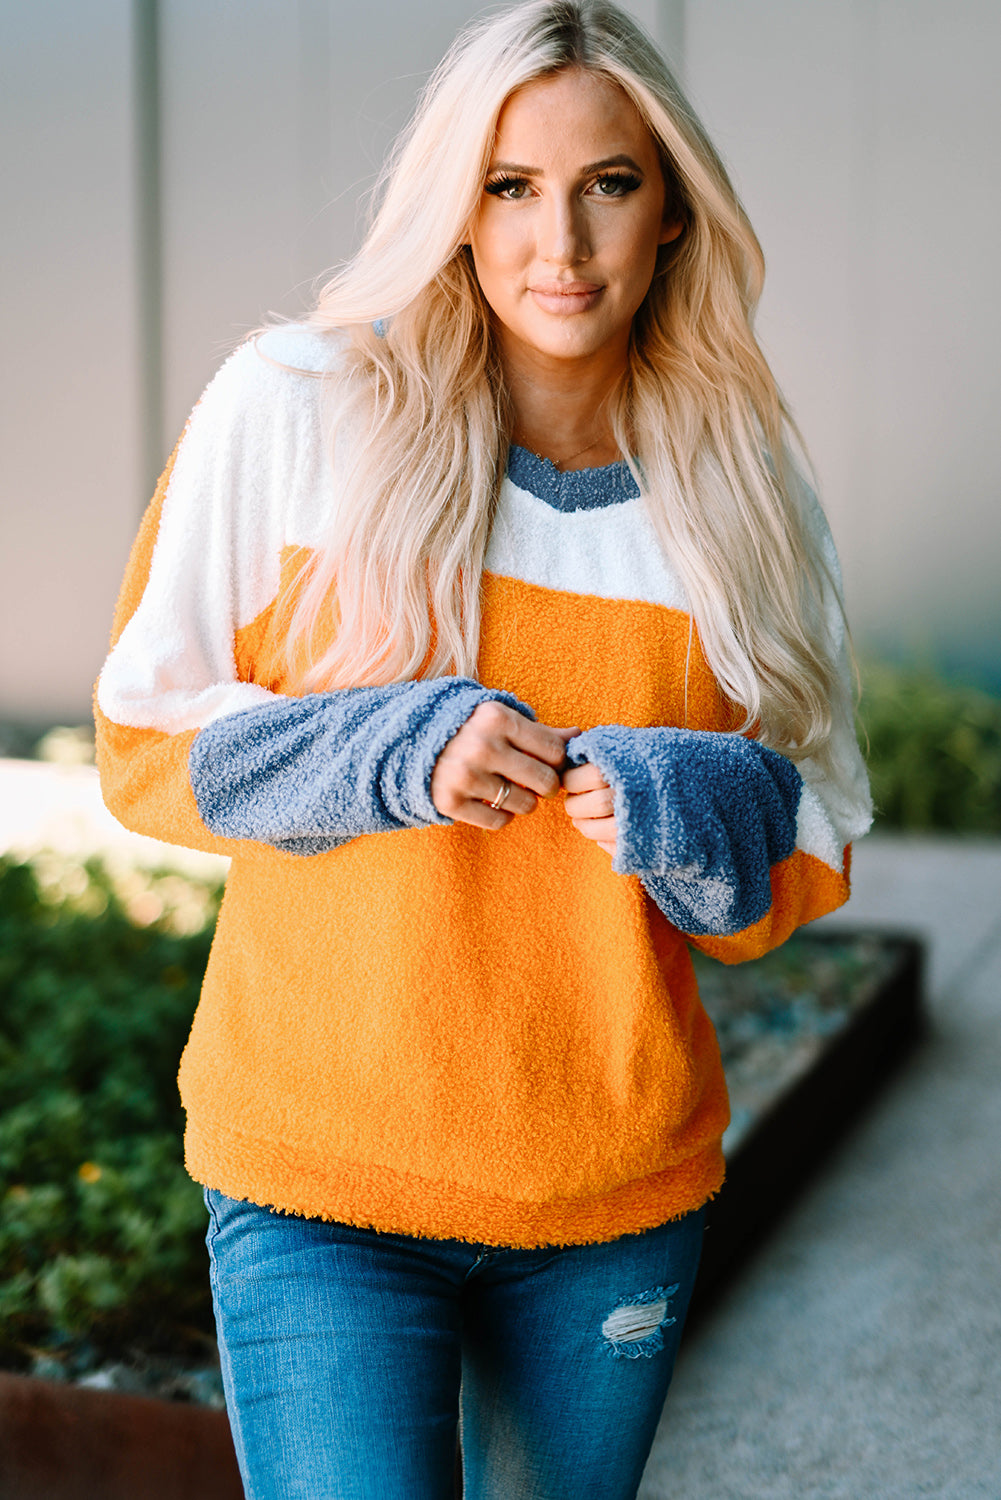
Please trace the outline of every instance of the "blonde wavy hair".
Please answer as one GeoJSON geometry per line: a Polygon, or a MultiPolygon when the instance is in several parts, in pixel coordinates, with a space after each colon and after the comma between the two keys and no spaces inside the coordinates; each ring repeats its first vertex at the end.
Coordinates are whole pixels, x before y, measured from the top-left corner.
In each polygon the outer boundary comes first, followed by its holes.
{"type": "Polygon", "coordinates": [[[516,88],[563,69],[582,68],[616,82],[634,103],[659,148],[666,184],[685,222],[680,239],[662,248],[654,281],[634,321],[628,369],[612,411],[613,432],[639,483],[661,543],[685,586],[703,651],[719,684],[763,742],[798,759],[810,756],[830,772],[830,730],[847,696],[838,662],[841,622],[836,590],[805,515],[805,489],[790,454],[790,419],[750,324],[763,283],[763,255],[718,155],[654,45],[628,15],[602,0],[530,0],[461,33],[431,78],[382,175],[374,219],[360,252],[322,290],[311,322],[349,331],[324,391],[333,431],[351,433],[338,466],[338,515],[302,578],[290,629],[290,660],[304,689],[398,682],[417,675],[475,674],[484,552],[510,440],[511,413],[486,307],[465,242],[481,197],[501,108],[516,88]],[[328,639],[331,609],[338,621],[328,648],[312,660],[308,645],[320,627],[328,639]]]}

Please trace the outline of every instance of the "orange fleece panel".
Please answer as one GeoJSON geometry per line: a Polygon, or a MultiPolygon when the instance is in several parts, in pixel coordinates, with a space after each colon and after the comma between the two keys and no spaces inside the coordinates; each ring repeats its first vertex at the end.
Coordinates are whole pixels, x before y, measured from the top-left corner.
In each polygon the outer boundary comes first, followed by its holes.
{"type": "Polygon", "coordinates": [[[814,856],[796,849],[791,856],[774,867],[770,873],[772,904],[770,911],[758,922],[738,933],[725,936],[701,936],[688,938],[700,950],[726,964],[734,964],[757,958],[784,943],[796,928],[836,909],[847,901],[849,893],[847,851],[844,873],[839,873],[814,856]]]}
{"type": "MultiPolygon", "coordinates": [[[[302,859],[250,842],[216,839],[201,823],[187,776],[191,731],[171,736],[101,722],[102,772],[111,808],[142,831],[235,856],[199,1009],[181,1067],[188,1167],[205,1184],[279,1208],[402,1232],[523,1246],[607,1240],[678,1217],[716,1192],[724,1176],[720,1140],[729,1112],[715,1037],[697,996],[686,942],[647,898],[638,879],[613,874],[606,854],[575,833],[557,798],[497,835],[463,825],[362,837],[328,854],[302,859]]],[[[571,595],[488,574],[484,581],[479,679],[522,696],[545,722],[583,727],[610,722],[732,730],[741,716],[720,692],[684,613],[644,603],[571,595]]],[[[763,951],[800,920],[842,900],[839,877],[811,857],[795,855],[773,874],[774,913],[737,938],[697,941],[726,959],[743,947],[763,951]]],[[[289,691],[281,650],[289,608],[272,601],[234,640],[238,677],[278,691],[289,691]]],[[[138,602],[148,571],[165,476],[135,548],[115,623],[120,632],[138,602]]],[[[285,548],[278,600],[302,561],[302,549],[285,548]]]]}
{"type": "MultiPolygon", "coordinates": [[[[464,825],[364,837],[328,854],[302,859],[246,844],[235,861],[202,999],[182,1066],[189,1167],[200,1181],[287,1209],[405,1232],[527,1245],[609,1238],[674,1218],[703,1202],[723,1180],[719,1140],[729,1112],[715,1037],[697,996],[687,945],[647,898],[638,879],[613,875],[607,856],[573,829],[558,797],[496,835],[464,825]],[[261,932],[294,928],[296,941],[272,944],[262,973],[261,932]]],[[[483,682],[516,692],[550,723],[684,723],[688,616],[641,602],[581,597],[487,575],[478,674],[483,682]]],[[[239,672],[271,687],[279,685],[281,627],[269,608],[237,637],[239,672]]],[[[701,727],[731,728],[735,712],[720,694],[695,639],[688,670],[688,721],[701,727]]]]}

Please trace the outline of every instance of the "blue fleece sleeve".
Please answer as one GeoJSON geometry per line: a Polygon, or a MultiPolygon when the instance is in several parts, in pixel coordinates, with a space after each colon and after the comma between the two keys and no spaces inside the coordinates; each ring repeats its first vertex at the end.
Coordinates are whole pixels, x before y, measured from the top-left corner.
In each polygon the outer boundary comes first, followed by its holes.
{"type": "Polygon", "coordinates": [[[593,762],[613,789],[618,836],[613,870],[639,876],[652,899],[675,926],[692,935],[725,935],[742,931],[766,915],[771,905],[770,868],[793,853],[802,780],[791,761],[751,739],[737,735],[667,728],[631,728],[612,724],[589,730],[567,745],[571,763],[593,762]]]}
{"type": "Polygon", "coordinates": [[[194,737],[189,757],[189,773],[201,819],[212,832],[227,838],[258,840],[290,854],[309,855],[328,851],[360,835],[452,822],[436,810],[430,795],[431,772],[442,749],[481,702],[498,699],[531,718],[532,711],[509,694],[487,689],[467,678],[442,677],[380,687],[350,689],[276,700],[211,722],[194,737]]]}

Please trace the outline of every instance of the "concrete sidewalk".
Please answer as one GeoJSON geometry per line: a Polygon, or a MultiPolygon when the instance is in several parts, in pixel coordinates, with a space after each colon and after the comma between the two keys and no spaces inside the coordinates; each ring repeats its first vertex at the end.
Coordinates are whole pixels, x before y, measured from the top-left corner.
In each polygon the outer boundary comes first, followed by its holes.
{"type": "Polygon", "coordinates": [[[921,1496],[1001,1500],[1001,1400],[997,1392],[1001,1330],[1001,843],[882,835],[865,840],[855,852],[855,892],[848,908],[822,924],[916,930],[929,943],[928,1000],[930,1035],[899,1073],[683,1350],[641,1492],[641,1500],[908,1500],[921,1496]]]}

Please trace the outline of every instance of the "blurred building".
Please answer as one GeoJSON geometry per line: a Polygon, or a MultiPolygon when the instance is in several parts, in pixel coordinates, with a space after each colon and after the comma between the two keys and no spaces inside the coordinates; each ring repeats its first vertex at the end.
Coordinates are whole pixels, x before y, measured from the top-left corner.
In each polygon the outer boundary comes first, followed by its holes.
{"type": "MultiPolygon", "coordinates": [[[[289,314],[308,304],[312,280],[357,244],[366,191],[419,86],[460,24],[475,12],[470,0],[366,0],[4,0],[0,4],[5,216],[0,532],[0,718],[71,722],[85,717],[128,547],[156,474],[208,376],[242,334],[276,311],[289,314]]],[[[1001,49],[1001,7],[989,0],[682,0],[636,0],[631,7],[674,61],[733,173],[770,262],[759,332],[810,445],[843,556],[852,617],[863,649],[921,655],[1001,687],[1001,449],[992,433],[1001,400],[1001,307],[994,268],[1001,227],[995,144],[1001,110],[994,74],[1001,49]]]]}

